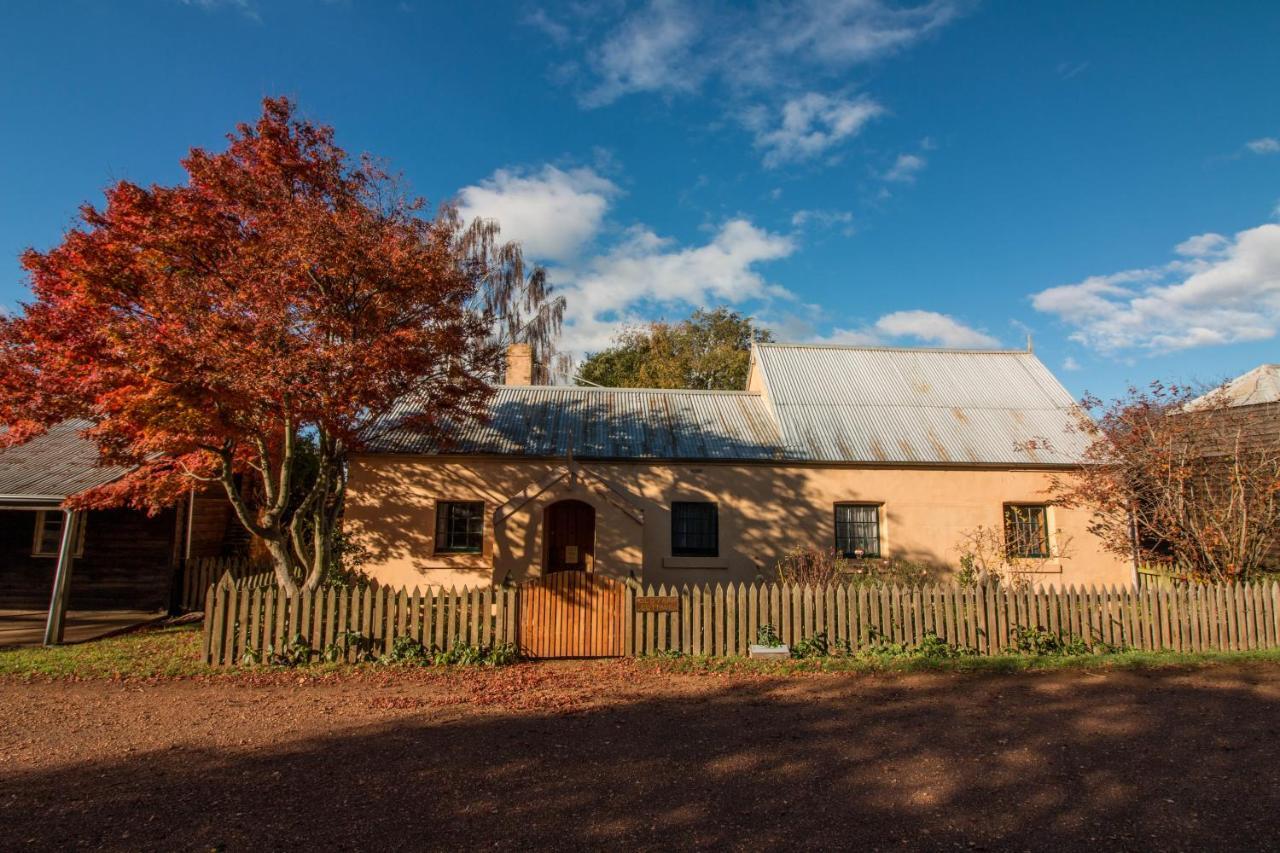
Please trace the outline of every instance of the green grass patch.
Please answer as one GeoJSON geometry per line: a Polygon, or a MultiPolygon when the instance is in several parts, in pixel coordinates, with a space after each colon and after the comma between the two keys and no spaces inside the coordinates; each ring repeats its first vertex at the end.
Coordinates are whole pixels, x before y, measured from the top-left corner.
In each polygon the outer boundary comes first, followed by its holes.
{"type": "Polygon", "coordinates": [[[642,664],[664,672],[681,673],[719,673],[754,672],[771,674],[812,673],[898,673],[917,672],[1006,673],[1068,669],[1093,670],[1185,667],[1254,662],[1280,663],[1280,648],[1255,651],[1190,653],[1170,652],[1124,651],[1102,654],[1062,655],[1019,655],[975,656],[940,658],[905,656],[897,657],[841,656],[783,660],[758,660],[736,657],[658,657],[641,659],[642,664]]]}
{"type": "Polygon", "coordinates": [[[52,647],[31,647],[0,649],[0,677],[36,679],[47,678],[85,679],[178,677],[209,673],[212,669],[201,662],[201,633],[199,624],[138,631],[84,643],[52,647]]]}

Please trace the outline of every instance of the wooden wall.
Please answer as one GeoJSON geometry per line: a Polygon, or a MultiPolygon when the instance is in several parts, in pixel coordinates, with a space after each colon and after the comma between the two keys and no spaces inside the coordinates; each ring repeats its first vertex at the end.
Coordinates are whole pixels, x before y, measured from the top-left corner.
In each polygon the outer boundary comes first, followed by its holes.
{"type": "MultiPolygon", "coordinates": [[[[117,607],[133,609],[162,609],[168,607],[175,564],[176,510],[167,510],[152,518],[134,510],[96,510],[88,513],[83,557],[76,558],[72,575],[70,605],[71,609],[103,609],[117,607]]],[[[0,516],[0,608],[44,609],[48,608],[57,558],[31,556],[36,513],[32,511],[1,511],[0,516]]]]}

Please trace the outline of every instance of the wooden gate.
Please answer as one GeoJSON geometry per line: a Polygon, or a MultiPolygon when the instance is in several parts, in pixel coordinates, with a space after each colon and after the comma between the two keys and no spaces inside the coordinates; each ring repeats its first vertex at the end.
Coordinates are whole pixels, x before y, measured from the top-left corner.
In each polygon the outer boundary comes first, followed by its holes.
{"type": "Polygon", "coordinates": [[[568,657],[610,657],[623,655],[623,610],[625,598],[625,584],[596,574],[578,571],[555,572],[520,586],[520,617],[518,629],[519,646],[522,654],[537,658],[568,657]]]}

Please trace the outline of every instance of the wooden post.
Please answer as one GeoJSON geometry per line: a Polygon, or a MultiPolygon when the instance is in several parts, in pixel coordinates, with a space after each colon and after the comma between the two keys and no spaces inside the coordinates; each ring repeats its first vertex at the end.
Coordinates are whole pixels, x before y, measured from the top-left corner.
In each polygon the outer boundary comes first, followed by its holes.
{"type": "Polygon", "coordinates": [[[63,527],[55,575],[43,642],[45,646],[63,643],[66,613],[68,606],[70,587],[70,582],[79,527],[83,522],[83,511],[63,510],[63,527]]]}

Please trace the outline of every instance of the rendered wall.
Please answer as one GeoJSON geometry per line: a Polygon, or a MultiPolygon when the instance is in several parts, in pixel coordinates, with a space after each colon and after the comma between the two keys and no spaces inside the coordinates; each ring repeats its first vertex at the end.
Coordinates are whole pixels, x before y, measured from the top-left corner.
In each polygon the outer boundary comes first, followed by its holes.
{"type": "MultiPolygon", "coordinates": [[[[540,573],[542,562],[541,514],[555,499],[576,498],[596,506],[596,571],[655,584],[751,581],[767,573],[787,549],[800,546],[830,547],[834,541],[834,503],[853,501],[881,503],[881,537],[883,553],[952,570],[958,567],[962,534],[980,525],[1002,528],[1004,503],[1043,503],[1050,474],[1041,470],[985,470],[954,468],[883,468],[729,464],[581,463],[581,468],[615,486],[614,500],[587,476],[572,485],[565,481],[529,500],[495,527],[494,512],[519,493],[565,469],[564,461],[519,461],[368,455],[353,460],[346,513],[347,529],[369,553],[365,569],[380,582],[396,585],[471,585],[525,579],[540,573]],[[719,503],[719,558],[671,558],[669,505],[675,500],[707,500],[719,503]],[[484,553],[476,555],[434,555],[435,500],[484,500],[487,508],[484,553]],[[618,506],[620,494],[644,514],[643,525],[618,506]]],[[[1035,578],[1043,584],[1128,585],[1134,580],[1128,559],[1108,552],[1086,529],[1087,514],[1052,506],[1049,514],[1056,553],[1063,553],[1035,578]]]]}

